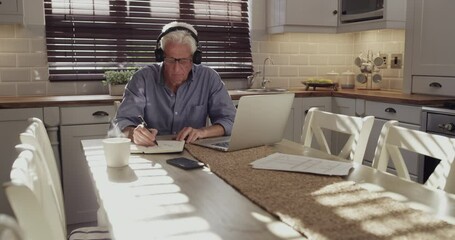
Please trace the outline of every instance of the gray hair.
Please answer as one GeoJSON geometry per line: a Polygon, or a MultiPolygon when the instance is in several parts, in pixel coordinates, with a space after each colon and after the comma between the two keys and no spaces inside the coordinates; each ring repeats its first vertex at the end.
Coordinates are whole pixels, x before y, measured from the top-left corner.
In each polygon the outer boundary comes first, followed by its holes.
{"type": "MultiPolygon", "coordinates": [[[[177,30],[169,33],[162,37],[160,41],[160,45],[163,50],[164,50],[167,43],[170,42],[181,44],[185,44],[189,46],[191,50],[191,53],[194,53],[197,49],[197,45],[196,41],[191,34],[191,33],[185,30],[177,30]]],[[[170,28],[175,27],[183,27],[191,31],[197,36],[197,32],[192,25],[182,22],[172,22],[168,24],[167,24],[163,27],[162,32],[164,32],[170,28]]]]}

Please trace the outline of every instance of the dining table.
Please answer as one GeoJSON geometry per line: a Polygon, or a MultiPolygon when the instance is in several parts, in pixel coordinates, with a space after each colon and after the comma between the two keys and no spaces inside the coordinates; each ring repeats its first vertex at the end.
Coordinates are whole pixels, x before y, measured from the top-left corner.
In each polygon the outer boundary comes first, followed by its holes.
{"type": "Polygon", "coordinates": [[[455,197],[443,191],[429,188],[421,184],[399,178],[389,173],[379,171],[369,166],[352,163],[352,168],[346,176],[328,176],[297,172],[254,169],[251,162],[275,152],[334,161],[350,162],[335,156],[285,139],[273,145],[225,153],[186,143],[185,150],[177,153],[151,154],[131,154],[127,167],[107,167],[101,138],[81,141],[99,205],[98,224],[107,226],[114,240],[147,239],[358,239],[449,239],[455,237],[455,197]],[[185,157],[203,162],[206,166],[198,169],[186,170],[167,164],[166,160],[178,157],[185,157]]]}

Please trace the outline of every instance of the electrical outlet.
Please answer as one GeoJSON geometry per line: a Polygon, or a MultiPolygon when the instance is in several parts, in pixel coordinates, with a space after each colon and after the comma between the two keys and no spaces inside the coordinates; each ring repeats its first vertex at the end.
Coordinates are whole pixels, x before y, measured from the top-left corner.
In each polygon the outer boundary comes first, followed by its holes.
{"type": "Polygon", "coordinates": [[[388,62],[388,54],[380,54],[379,57],[383,59],[383,64],[377,68],[379,68],[383,69],[387,68],[388,62]]]}
{"type": "Polygon", "coordinates": [[[401,69],[402,67],[403,54],[391,54],[390,64],[391,68],[396,69],[401,69]]]}

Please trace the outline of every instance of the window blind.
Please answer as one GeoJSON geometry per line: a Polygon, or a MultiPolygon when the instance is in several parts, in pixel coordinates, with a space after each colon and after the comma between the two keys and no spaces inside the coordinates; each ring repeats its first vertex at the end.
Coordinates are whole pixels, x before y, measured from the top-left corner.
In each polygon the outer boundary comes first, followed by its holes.
{"type": "Polygon", "coordinates": [[[154,53],[157,38],[163,26],[172,21],[182,21],[193,25],[198,32],[198,36],[202,53],[202,63],[215,69],[223,79],[236,78],[244,79],[252,73],[252,62],[248,16],[248,0],[44,0],[46,25],[46,39],[49,65],[50,81],[72,81],[77,80],[98,81],[104,79],[104,72],[108,70],[122,70],[145,65],[155,62],[154,53]]]}

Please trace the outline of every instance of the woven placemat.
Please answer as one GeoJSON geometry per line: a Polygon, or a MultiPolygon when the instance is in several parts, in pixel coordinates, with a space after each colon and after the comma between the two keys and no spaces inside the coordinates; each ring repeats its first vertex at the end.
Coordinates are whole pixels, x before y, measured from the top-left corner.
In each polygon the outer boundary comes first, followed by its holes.
{"type": "Polygon", "coordinates": [[[429,214],[409,207],[403,203],[377,193],[365,190],[353,182],[344,180],[340,177],[288,172],[253,169],[249,163],[255,160],[266,156],[274,152],[272,148],[266,146],[231,152],[221,152],[194,145],[186,144],[185,148],[198,160],[207,164],[214,173],[255,203],[310,239],[455,239],[455,226],[436,218],[429,214]]]}

